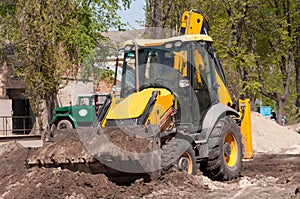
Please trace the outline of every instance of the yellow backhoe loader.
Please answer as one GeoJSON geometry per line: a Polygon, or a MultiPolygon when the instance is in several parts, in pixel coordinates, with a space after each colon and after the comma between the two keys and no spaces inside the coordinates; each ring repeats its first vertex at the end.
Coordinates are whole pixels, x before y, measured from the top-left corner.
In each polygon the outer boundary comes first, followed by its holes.
{"type": "Polygon", "coordinates": [[[112,97],[108,97],[92,128],[76,128],[76,136],[60,136],[54,137],[55,142],[41,149],[26,162],[30,166],[55,166],[94,173],[103,173],[113,177],[142,175],[147,173],[152,179],[175,170],[195,174],[199,168],[204,174],[215,180],[230,180],[238,177],[239,175],[243,158],[253,158],[252,146],[250,112],[250,103],[249,99],[239,100],[234,100],[229,91],[223,69],[215,54],[212,46],[213,40],[208,35],[209,28],[207,15],[194,9],[183,13],[179,36],[163,39],[137,39],[124,42],[124,61],[122,67],[122,81],[114,87],[117,92],[112,97]]]}

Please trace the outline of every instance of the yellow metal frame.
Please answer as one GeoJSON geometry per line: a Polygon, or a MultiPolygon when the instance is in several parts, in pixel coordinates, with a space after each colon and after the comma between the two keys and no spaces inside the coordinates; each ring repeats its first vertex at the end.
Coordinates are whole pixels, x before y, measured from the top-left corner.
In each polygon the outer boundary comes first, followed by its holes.
{"type": "Polygon", "coordinates": [[[202,14],[191,11],[189,13],[189,19],[187,25],[186,31],[185,31],[187,35],[196,34],[200,34],[203,24],[203,22],[204,18],[202,14]]]}
{"type": "Polygon", "coordinates": [[[166,89],[154,88],[148,88],[138,92],[132,94],[118,103],[113,103],[107,115],[106,119],[120,120],[125,119],[131,119],[140,117],[144,112],[148,103],[149,99],[151,98],[154,91],[160,91],[156,98],[156,102],[146,122],[148,124],[156,124],[160,125],[161,120],[166,112],[171,108],[174,103],[174,97],[171,92],[166,89]]]}
{"type": "Polygon", "coordinates": [[[230,95],[227,88],[217,72],[216,73],[216,77],[217,83],[219,87],[218,88],[218,92],[220,103],[221,103],[227,106],[231,106],[233,103],[230,95]]]}
{"type": "Polygon", "coordinates": [[[242,141],[244,148],[243,147],[244,157],[246,159],[252,159],[253,157],[252,135],[251,117],[250,104],[250,99],[241,100],[240,98],[239,103],[239,107],[242,112],[242,109],[244,113],[241,112],[241,116],[243,113],[243,119],[241,125],[242,141]]]}

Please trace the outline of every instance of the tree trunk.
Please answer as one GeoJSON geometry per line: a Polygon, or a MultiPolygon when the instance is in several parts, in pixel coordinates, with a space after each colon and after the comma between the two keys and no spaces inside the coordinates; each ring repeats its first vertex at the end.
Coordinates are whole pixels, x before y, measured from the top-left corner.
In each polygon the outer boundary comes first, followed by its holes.
{"type": "MultiPolygon", "coordinates": [[[[169,19],[169,18],[174,16],[173,15],[174,3],[172,0],[163,0],[165,1],[157,0],[150,0],[146,1],[146,32],[149,37],[155,39],[161,39],[173,36],[176,34],[173,30],[174,27],[172,25],[169,19]]],[[[176,8],[179,9],[181,8],[176,8]]]]}
{"type": "Polygon", "coordinates": [[[295,62],[296,78],[297,97],[296,104],[297,107],[300,107],[300,27],[298,27],[298,34],[296,40],[296,45],[295,62]]]}
{"type": "Polygon", "coordinates": [[[0,76],[0,98],[2,98],[6,97],[6,85],[5,85],[8,78],[7,76],[8,72],[7,66],[6,62],[4,62],[0,69],[0,73],[1,71],[0,76]]]}
{"type": "Polygon", "coordinates": [[[46,99],[42,99],[41,101],[40,99],[39,108],[40,110],[35,119],[35,123],[31,132],[31,134],[39,134],[43,135],[44,132],[48,129],[49,129],[48,118],[49,115],[48,114],[47,102],[46,99]]]}
{"type": "Polygon", "coordinates": [[[277,123],[281,125],[282,125],[282,117],[284,105],[284,101],[279,97],[278,96],[277,102],[278,106],[277,117],[277,123]]]}

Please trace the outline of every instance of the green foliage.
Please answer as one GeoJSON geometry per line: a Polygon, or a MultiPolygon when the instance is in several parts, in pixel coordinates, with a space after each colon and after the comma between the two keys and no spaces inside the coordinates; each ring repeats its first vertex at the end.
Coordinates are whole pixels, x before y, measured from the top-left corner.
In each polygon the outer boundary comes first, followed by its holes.
{"type": "Polygon", "coordinates": [[[41,100],[48,99],[51,95],[56,94],[61,83],[61,76],[72,69],[72,58],[68,53],[66,46],[60,38],[60,27],[64,22],[66,12],[62,14],[66,9],[71,9],[72,4],[64,3],[57,1],[32,1],[20,0],[17,5],[17,16],[21,34],[20,35],[20,41],[23,37],[23,42],[16,46],[18,51],[17,57],[22,61],[23,65],[17,72],[18,76],[24,80],[26,85],[25,95],[29,98],[33,111],[39,113],[41,100]]]}
{"type": "MultiPolygon", "coordinates": [[[[226,1],[214,0],[210,1],[198,0],[195,1],[191,0],[185,3],[181,1],[176,2],[183,5],[171,9],[168,20],[172,20],[178,24],[183,11],[195,8],[203,11],[210,17],[210,35],[214,40],[214,46],[225,70],[230,86],[240,95],[245,95],[249,97],[254,101],[256,98],[263,99],[266,104],[273,105],[275,100],[278,105],[278,111],[282,112],[293,108],[293,103],[297,95],[295,87],[295,68],[300,67],[295,64],[293,57],[297,57],[294,46],[296,46],[296,39],[299,35],[300,20],[299,16],[300,12],[300,2],[296,0],[276,0],[266,1],[258,0],[250,1],[246,0],[232,1],[226,1]]],[[[147,21],[155,20],[152,10],[147,10],[147,21]]],[[[148,3],[150,4],[157,1],[153,0],[148,3]]],[[[170,1],[160,1],[164,4],[170,1]]],[[[149,4],[148,8],[153,8],[149,4]]]]}
{"type": "Polygon", "coordinates": [[[17,24],[15,16],[16,6],[16,4],[17,0],[2,0],[0,3],[0,26],[1,24],[0,33],[0,42],[1,46],[3,44],[5,40],[10,40],[10,41],[14,39],[15,33],[14,33],[17,29],[17,24]]]}
{"type": "Polygon", "coordinates": [[[113,71],[109,69],[97,68],[95,72],[96,77],[100,77],[97,79],[98,81],[102,80],[108,85],[109,85],[113,84],[114,80],[114,71],[113,71]]]}
{"type": "Polygon", "coordinates": [[[2,0],[0,3],[0,50],[1,48],[0,55],[0,64],[1,66],[6,59],[6,55],[3,49],[7,46],[12,44],[9,42],[15,40],[18,31],[17,28],[17,21],[15,17],[16,5],[16,1],[18,0],[2,0]]]}
{"type": "Polygon", "coordinates": [[[201,1],[201,7],[207,8],[208,12],[204,11],[210,16],[211,28],[210,35],[214,38],[217,51],[229,78],[229,83],[241,94],[245,94],[253,99],[258,98],[263,99],[264,104],[272,105],[275,101],[282,105],[278,108],[282,111],[287,108],[288,109],[292,107],[292,102],[295,98],[294,71],[296,67],[290,55],[292,46],[296,45],[292,35],[297,35],[296,28],[293,24],[299,24],[300,19],[295,17],[298,12],[295,5],[300,3],[292,0],[286,1],[262,1],[258,0],[252,1],[230,1],[228,2],[215,0],[208,3],[201,1]]]}
{"type": "Polygon", "coordinates": [[[0,4],[0,13],[1,17],[0,22],[1,27],[0,31],[1,37],[0,43],[3,47],[4,38],[14,43],[15,49],[15,56],[23,65],[17,72],[18,76],[24,80],[26,84],[26,95],[30,100],[31,106],[38,115],[41,111],[41,100],[45,100],[49,101],[50,97],[55,95],[62,84],[62,80],[63,76],[76,76],[80,65],[91,55],[98,45],[104,38],[98,33],[107,30],[111,27],[123,27],[120,18],[117,14],[117,10],[123,7],[128,8],[132,0],[122,0],[121,3],[117,0],[111,0],[107,1],[99,0],[92,0],[88,1],[82,0],[34,0],[30,1],[24,0],[15,0],[11,1],[2,1],[0,4]]]}
{"type": "Polygon", "coordinates": [[[94,77],[92,77],[94,74],[96,68],[105,68],[106,60],[108,56],[111,56],[110,51],[110,49],[106,46],[105,46],[100,45],[93,49],[93,50],[90,54],[85,57],[85,58],[82,62],[80,67],[81,71],[81,77],[86,81],[94,77]]]}

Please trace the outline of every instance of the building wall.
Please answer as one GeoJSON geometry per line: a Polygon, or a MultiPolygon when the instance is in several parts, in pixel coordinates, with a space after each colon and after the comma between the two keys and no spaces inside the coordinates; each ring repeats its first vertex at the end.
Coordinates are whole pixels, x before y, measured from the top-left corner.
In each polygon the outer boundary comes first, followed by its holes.
{"type": "Polygon", "coordinates": [[[71,104],[75,104],[77,99],[78,95],[83,94],[90,94],[94,93],[93,83],[92,81],[86,82],[85,82],[78,80],[68,80],[68,84],[62,89],[59,90],[58,95],[58,105],[61,106],[68,106],[71,104]]]}
{"type": "Polygon", "coordinates": [[[5,135],[7,133],[4,130],[11,130],[7,132],[8,134],[12,134],[11,129],[12,131],[13,126],[12,122],[12,118],[3,118],[3,116],[12,116],[12,100],[10,99],[0,99],[0,131],[0,135],[5,135]]]}

